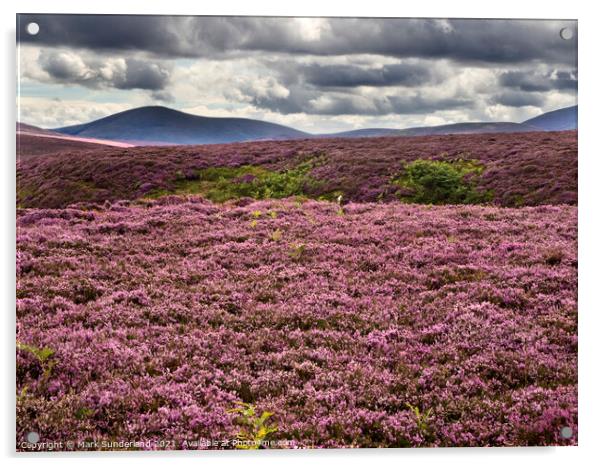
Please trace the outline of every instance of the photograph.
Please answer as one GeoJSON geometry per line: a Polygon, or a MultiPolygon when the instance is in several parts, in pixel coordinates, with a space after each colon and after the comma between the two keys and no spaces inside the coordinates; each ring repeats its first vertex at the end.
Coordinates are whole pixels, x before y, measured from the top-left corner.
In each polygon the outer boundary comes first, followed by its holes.
{"type": "Polygon", "coordinates": [[[18,13],[16,23],[16,312],[15,381],[16,453],[197,450],[378,449],[454,447],[573,447],[578,446],[578,19],[526,19],[294,16],[217,16],[18,13]]]}

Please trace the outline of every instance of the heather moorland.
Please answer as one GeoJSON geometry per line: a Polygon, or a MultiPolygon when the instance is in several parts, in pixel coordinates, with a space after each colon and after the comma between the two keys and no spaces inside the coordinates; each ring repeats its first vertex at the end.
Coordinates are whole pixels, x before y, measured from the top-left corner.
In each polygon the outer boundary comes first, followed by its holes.
{"type": "Polygon", "coordinates": [[[555,19],[419,18],[19,14],[16,23],[18,65],[16,188],[16,447],[18,451],[188,450],[578,446],[578,85],[577,20],[555,19]]]}
{"type": "Polygon", "coordinates": [[[432,206],[397,203],[351,203],[341,207],[332,202],[294,199],[213,203],[198,196],[168,196],[155,200],[108,202],[103,206],[20,210],[18,218],[17,337],[21,345],[17,354],[17,436],[34,427],[47,440],[133,438],[151,442],[174,438],[174,444],[151,443],[153,448],[191,448],[185,441],[198,438],[218,440],[261,436],[245,422],[254,417],[230,411],[245,402],[268,417],[269,439],[300,447],[478,446],[574,444],[577,438],[565,439],[559,435],[563,425],[577,430],[577,258],[576,254],[577,208],[567,205],[508,208],[481,206],[432,206]]]}
{"type": "Polygon", "coordinates": [[[130,438],[144,443],[124,448],[236,448],[230,439],[275,448],[567,445],[577,443],[577,165],[575,132],[256,142],[242,144],[73,150],[18,161],[17,275],[17,438],[33,428],[49,441],[70,438],[82,449],[99,449],[90,441],[130,438]],[[576,435],[564,439],[559,432],[568,425],[576,435]],[[192,438],[218,444],[189,443],[192,438]]]}
{"type": "Polygon", "coordinates": [[[236,168],[229,181],[235,184],[251,183],[259,170],[272,173],[284,173],[305,170],[298,186],[292,193],[315,198],[323,197],[332,199],[342,194],[345,201],[368,202],[387,202],[399,200],[405,193],[395,181],[403,172],[403,165],[418,159],[449,161],[471,161],[481,166],[476,188],[482,193],[490,193],[492,204],[515,207],[528,205],[577,203],[577,133],[573,131],[532,133],[449,135],[444,136],[319,139],[238,143],[221,145],[117,148],[102,148],[92,152],[73,150],[49,157],[40,156],[19,161],[17,172],[17,202],[19,206],[61,208],[73,203],[85,201],[101,202],[175,193],[194,193],[200,190],[204,170],[217,167],[236,168]]]}

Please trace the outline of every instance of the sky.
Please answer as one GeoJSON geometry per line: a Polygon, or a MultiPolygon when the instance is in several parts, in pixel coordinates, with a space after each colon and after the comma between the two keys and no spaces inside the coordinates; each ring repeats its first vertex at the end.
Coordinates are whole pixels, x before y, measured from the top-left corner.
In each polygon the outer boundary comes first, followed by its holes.
{"type": "Polygon", "coordinates": [[[162,105],[203,116],[228,116],[252,118],[283,124],[315,134],[370,127],[402,128],[474,121],[521,121],[548,111],[577,104],[577,22],[568,20],[506,20],[229,17],[68,15],[19,15],[17,23],[18,66],[18,120],[48,129],[91,121],[123,110],[148,105],[162,105]],[[40,26],[37,35],[27,34],[27,25],[34,22],[40,26]],[[566,41],[559,32],[564,28],[573,31],[573,37],[566,41]]]}

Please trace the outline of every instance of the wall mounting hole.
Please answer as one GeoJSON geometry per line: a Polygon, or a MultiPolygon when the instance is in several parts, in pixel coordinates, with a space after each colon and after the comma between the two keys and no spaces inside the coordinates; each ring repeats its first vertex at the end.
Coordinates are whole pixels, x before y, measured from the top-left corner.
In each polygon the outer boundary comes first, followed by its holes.
{"type": "Polygon", "coordinates": [[[38,24],[39,23],[32,22],[30,23],[28,23],[26,27],[26,30],[29,35],[37,35],[39,32],[40,28],[38,24]]]}
{"type": "Polygon", "coordinates": [[[572,438],[573,435],[573,431],[571,427],[565,426],[560,431],[562,438],[567,439],[568,439],[572,438]]]}
{"type": "Polygon", "coordinates": [[[573,30],[570,28],[562,28],[560,31],[560,37],[565,40],[569,40],[573,38],[573,30]]]}

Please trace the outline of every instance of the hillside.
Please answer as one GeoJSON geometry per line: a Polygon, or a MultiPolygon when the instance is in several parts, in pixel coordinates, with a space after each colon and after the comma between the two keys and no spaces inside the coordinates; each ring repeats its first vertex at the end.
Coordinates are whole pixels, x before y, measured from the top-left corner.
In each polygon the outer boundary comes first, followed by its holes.
{"type": "Polygon", "coordinates": [[[82,152],[102,149],[106,146],[123,147],[131,147],[131,144],[123,143],[107,140],[102,140],[91,138],[83,138],[74,136],[70,136],[54,131],[27,124],[20,122],[16,122],[16,158],[20,159],[43,155],[51,155],[63,152],[71,152],[78,151],[82,152]]]}
{"type": "Polygon", "coordinates": [[[539,131],[539,129],[524,124],[507,122],[473,122],[469,123],[462,123],[434,126],[408,128],[403,130],[384,128],[369,128],[343,132],[326,135],[321,135],[321,137],[348,137],[352,138],[365,137],[404,136],[419,136],[434,135],[457,134],[501,133],[526,132],[539,131]]]}
{"type": "Polygon", "coordinates": [[[204,117],[190,114],[160,106],[152,106],[132,109],[84,124],[59,128],[53,131],[69,135],[128,142],[135,145],[180,145],[211,144],[265,140],[303,139],[310,138],[355,138],[393,136],[412,136],[458,134],[503,133],[576,129],[576,107],[550,112],[522,123],[504,122],[473,122],[401,129],[387,128],[367,128],[328,134],[311,134],[285,126],[253,119],[204,117]]]}
{"type": "Polygon", "coordinates": [[[16,122],[16,128],[17,134],[22,133],[33,135],[40,135],[55,136],[59,137],[64,136],[62,133],[42,128],[32,125],[21,122],[16,122]]]}
{"type": "Polygon", "coordinates": [[[389,136],[393,137],[402,135],[402,130],[390,128],[363,128],[361,129],[353,130],[334,133],[328,133],[317,135],[314,137],[325,138],[352,138],[375,137],[385,137],[389,136]]]}
{"type": "Polygon", "coordinates": [[[456,134],[469,134],[492,133],[515,133],[536,131],[535,128],[524,124],[508,122],[471,122],[469,123],[461,123],[428,127],[418,127],[405,129],[401,131],[401,135],[410,136],[433,135],[456,134]]]}
{"type": "Polygon", "coordinates": [[[95,151],[104,149],[107,146],[103,145],[69,138],[49,137],[42,135],[33,135],[21,133],[17,135],[17,159],[22,159],[46,155],[53,155],[65,152],[91,153],[95,151]]]}
{"type": "Polygon", "coordinates": [[[345,138],[254,142],[219,145],[167,147],[109,148],[92,156],[83,151],[19,161],[17,168],[17,203],[23,207],[62,207],[74,203],[137,198],[141,196],[201,192],[222,175],[229,177],[226,182],[235,187],[252,183],[257,176],[282,173],[293,182],[303,181],[294,189],[310,197],[335,197],[341,194],[345,201],[378,201],[387,202],[399,200],[400,188],[393,181],[401,173],[404,163],[419,159],[474,161],[482,172],[478,179],[478,191],[490,193],[493,204],[508,206],[577,203],[577,132],[521,133],[369,138],[353,139],[345,138]],[[230,167],[221,174],[214,169],[211,177],[209,167],[230,167]]]}
{"type": "Polygon", "coordinates": [[[525,121],[523,124],[545,131],[576,130],[578,125],[577,120],[578,109],[577,106],[573,106],[545,113],[534,118],[525,121]]]}
{"type": "Polygon", "coordinates": [[[130,142],[136,144],[203,144],[224,143],[238,141],[272,139],[289,139],[307,137],[307,134],[285,126],[257,120],[238,118],[220,118],[196,116],[164,107],[158,106],[152,106],[133,109],[122,112],[88,123],[55,129],[59,132],[82,137],[90,137],[130,142]]]}

